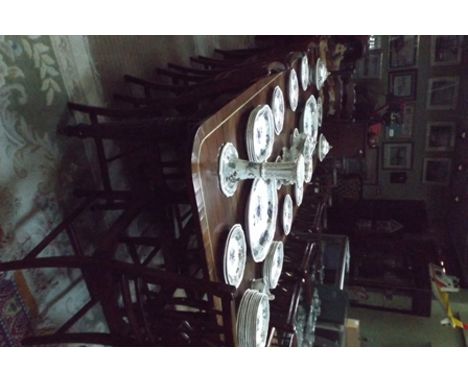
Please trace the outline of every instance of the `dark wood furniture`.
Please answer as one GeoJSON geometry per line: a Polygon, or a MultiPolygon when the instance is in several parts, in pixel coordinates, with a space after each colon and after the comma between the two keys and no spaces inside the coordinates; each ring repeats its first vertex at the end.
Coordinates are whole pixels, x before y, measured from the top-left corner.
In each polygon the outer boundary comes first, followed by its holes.
{"type": "Polygon", "coordinates": [[[185,277],[169,272],[100,257],[76,256],[55,256],[57,257],[39,258],[28,261],[26,269],[23,261],[14,261],[0,264],[0,271],[6,271],[43,268],[79,268],[88,280],[88,285],[93,284],[93,291],[88,302],[72,317],[54,333],[34,336],[24,339],[23,344],[27,346],[58,344],[96,344],[112,346],[234,346],[234,288],[224,284],[185,277]],[[109,329],[108,333],[70,331],[76,322],[98,302],[106,313],[109,329]],[[213,298],[218,300],[219,309],[213,308],[213,298]]]}
{"type": "MultiPolygon", "coordinates": [[[[252,181],[241,181],[236,192],[231,198],[225,197],[221,191],[218,179],[218,163],[219,153],[224,143],[231,142],[237,148],[240,158],[247,158],[246,141],[245,135],[249,113],[257,106],[261,104],[271,104],[273,90],[275,86],[281,86],[285,99],[285,119],[283,129],[280,135],[275,137],[273,152],[268,160],[273,161],[280,154],[283,147],[289,147],[289,138],[294,128],[299,126],[300,117],[306,100],[312,94],[318,96],[317,89],[312,85],[304,92],[301,88],[298,109],[294,113],[289,106],[287,85],[288,81],[289,71],[261,79],[202,123],[195,134],[191,156],[192,179],[194,204],[198,213],[198,218],[201,240],[203,244],[208,275],[209,279],[213,281],[222,281],[224,247],[229,229],[236,223],[240,223],[244,226],[247,204],[252,181]]],[[[262,277],[262,264],[255,263],[249,253],[243,280],[236,292],[236,298],[238,302],[244,291],[250,287],[251,280],[262,277]]],[[[281,214],[283,198],[287,194],[294,195],[292,186],[284,186],[278,192],[279,210],[281,214]]],[[[286,240],[280,224],[282,220],[278,217],[274,240],[286,240]]],[[[299,61],[295,60],[292,65],[300,77],[299,61]]],[[[314,64],[316,57],[309,53],[309,62],[314,64]]]]}
{"type": "MultiPolygon", "coordinates": [[[[307,97],[314,92],[310,87],[306,92],[300,91],[300,101],[297,111],[293,112],[288,105],[287,79],[289,71],[260,80],[208,119],[200,126],[195,134],[191,158],[194,203],[197,207],[198,216],[208,269],[209,279],[217,281],[222,280],[222,264],[224,243],[228,230],[236,223],[244,223],[248,197],[252,182],[248,181],[241,182],[235,194],[230,198],[225,197],[221,191],[218,179],[218,158],[222,145],[227,142],[232,142],[239,152],[239,158],[247,158],[245,131],[249,114],[255,107],[261,104],[270,104],[274,87],[278,85],[282,88],[285,98],[286,109],[284,126],[281,134],[275,137],[273,152],[268,160],[274,160],[281,152],[281,148],[289,146],[289,137],[294,128],[298,126],[301,112],[307,97]]],[[[240,294],[247,287],[248,281],[258,276],[260,270],[249,256],[244,278],[244,282],[239,289],[240,294]]],[[[288,186],[281,188],[278,194],[280,207],[286,193],[293,194],[293,188],[288,186]]],[[[278,222],[275,236],[275,240],[282,240],[284,236],[278,222]]],[[[296,71],[300,66],[296,64],[296,71]]]]}

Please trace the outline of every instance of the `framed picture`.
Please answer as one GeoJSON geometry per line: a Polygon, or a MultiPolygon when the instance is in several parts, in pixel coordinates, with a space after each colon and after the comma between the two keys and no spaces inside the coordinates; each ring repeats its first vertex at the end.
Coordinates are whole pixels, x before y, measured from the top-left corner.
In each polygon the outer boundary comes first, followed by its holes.
{"type": "Polygon", "coordinates": [[[403,143],[384,143],[383,148],[383,169],[410,169],[412,166],[412,143],[408,142],[403,143]]]}
{"type": "Polygon", "coordinates": [[[397,100],[415,100],[416,98],[417,70],[408,70],[406,71],[390,72],[389,75],[388,82],[389,92],[392,97],[397,100]]]}
{"type": "Polygon", "coordinates": [[[454,149],[456,132],[456,128],[455,123],[451,122],[431,122],[427,124],[426,139],[426,151],[451,151],[454,149]]]}
{"type": "Polygon", "coordinates": [[[369,50],[377,49],[381,49],[382,45],[382,36],[378,35],[370,35],[368,41],[368,46],[369,50]]]}
{"type": "Polygon", "coordinates": [[[435,66],[444,65],[456,65],[461,63],[462,57],[462,50],[463,36],[431,36],[431,65],[435,66]]]}
{"type": "Polygon", "coordinates": [[[448,185],[450,176],[451,164],[451,160],[448,158],[424,158],[423,167],[423,177],[422,181],[426,184],[441,185],[448,185]]]}
{"type": "Polygon", "coordinates": [[[407,177],[407,173],[405,172],[391,172],[390,175],[390,183],[397,183],[402,184],[406,183],[407,177]]]}
{"type": "Polygon", "coordinates": [[[427,109],[432,110],[446,110],[455,109],[457,105],[458,99],[459,81],[459,77],[438,77],[434,78],[430,78],[428,83],[427,102],[427,109]]]}
{"type": "Polygon", "coordinates": [[[398,113],[391,113],[390,119],[389,123],[385,126],[386,136],[387,139],[407,139],[412,137],[414,122],[414,117],[415,105],[411,103],[412,104],[405,104],[402,111],[398,113]]]}
{"type": "Polygon", "coordinates": [[[389,36],[389,67],[393,69],[398,68],[407,68],[416,66],[417,62],[418,51],[419,37],[417,36],[410,36],[401,35],[397,36],[389,36]]]}
{"type": "Polygon", "coordinates": [[[371,50],[368,54],[360,59],[356,63],[356,77],[362,79],[380,79],[382,74],[382,59],[383,55],[381,50],[371,50]]]}

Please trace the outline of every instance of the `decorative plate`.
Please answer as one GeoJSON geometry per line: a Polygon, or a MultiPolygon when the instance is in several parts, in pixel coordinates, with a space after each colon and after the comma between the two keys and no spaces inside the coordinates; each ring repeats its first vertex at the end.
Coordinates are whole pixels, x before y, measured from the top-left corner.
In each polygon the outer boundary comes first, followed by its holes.
{"type": "Polygon", "coordinates": [[[291,197],[288,193],[284,199],[283,205],[282,218],[282,224],[285,235],[289,234],[291,230],[293,217],[293,202],[291,197]]]}
{"type": "Polygon", "coordinates": [[[322,126],[323,114],[323,100],[322,96],[319,96],[317,102],[317,129],[322,126]]]}
{"type": "Polygon", "coordinates": [[[228,235],[225,246],[223,266],[224,275],[224,279],[227,284],[237,287],[239,286],[242,280],[245,268],[247,249],[247,245],[244,232],[240,224],[235,224],[231,229],[228,235]]]}
{"type": "Polygon", "coordinates": [[[275,233],[278,210],[278,199],[275,181],[265,181],[260,178],[256,178],[253,183],[247,207],[246,216],[246,222],[248,241],[254,262],[260,262],[264,260],[267,254],[275,233]]]}
{"type": "Polygon", "coordinates": [[[234,194],[237,189],[238,181],[231,179],[229,175],[229,167],[232,162],[238,158],[238,153],[236,147],[231,143],[229,142],[224,144],[219,157],[218,174],[220,185],[222,191],[225,196],[230,197],[234,194]]]}
{"type": "Polygon", "coordinates": [[[284,120],[285,108],[283,92],[279,86],[276,86],[273,91],[272,104],[271,106],[273,114],[275,125],[275,132],[278,136],[280,134],[283,128],[284,120]]]}
{"type": "Polygon", "coordinates": [[[314,168],[313,167],[314,164],[312,158],[309,158],[311,159],[305,161],[305,177],[304,181],[307,183],[308,183],[312,180],[313,172],[314,168]]]}
{"type": "Polygon", "coordinates": [[[250,113],[247,126],[246,133],[247,152],[249,160],[253,162],[264,162],[271,154],[273,149],[275,124],[272,110],[269,105],[259,105],[250,113]]]}
{"type": "Polygon", "coordinates": [[[323,134],[320,134],[318,145],[318,157],[320,161],[323,161],[325,157],[331,149],[332,147],[327,140],[323,134]]]}
{"type": "Polygon", "coordinates": [[[295,192],[296,206],[300,206],[302,202],[304,189],[305,171],[305,163],[304,158],[302,154],[299,154],[298,161],[300,161],[302,164],[299,168],[297,175],[297,180],[295,184],[295,192]]]}
{"type": "Polygon", "coordinates": [[[296,69],[291,69],[289,77],[288,88],[288,90],[289,104],[292,111],[295,111],[298,105],[299,95],[299,87],[297,74],[295,70],[296,69]]]}
{"type": "Polygon", "coordinates": [[[302,58],[301,63],[301,82],[302,88],[305,92],[306,91],[309,83],[309,65],[307,55],[306,53],[302,58]]]}
{"type": "Polygon", "coordinates": [[[325,82],[329,74],[327,70],[326,63],[318,57],[316,64],[315,77],[315,83],[318,90],[320,90],[325,82]]]}
{"type": "Polygon", "coordinates": [[[314,115],[310,104],[306,103],[303,111],[301,115],[300,124],[300,131],[305,134],[310,135],[312,134],[313,127],[314,121],[314,115]]]}
{"type": "Polygon", "coordinates": [[[275,289],[278,283],[281,274],[283,263],[284,255],[284,251],[283,242],[279,241],[274,241],[271,246],[269,253],[264,263],[263,270],[263,275],[266,285],[271,289],[275,289]]]}
{"type": "Polygon", "coordinates": [[[303,184],[295,184],[294,189],[296,204],[298,206],[300,206],[302,203],[303,198],[304,186],[303,184]]]}

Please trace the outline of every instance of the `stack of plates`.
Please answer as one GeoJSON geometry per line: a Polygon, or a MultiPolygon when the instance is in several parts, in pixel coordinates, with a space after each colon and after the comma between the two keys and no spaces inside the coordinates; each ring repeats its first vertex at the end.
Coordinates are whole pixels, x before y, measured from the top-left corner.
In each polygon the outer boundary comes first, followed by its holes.
{"type": "Polygon", "coordinates": [[[237,338],[239,346],[252,347],[261,347],[265,346],[267,339],[269,325],[270,309],[268,295],[252,289],[247,289],[242,297],[237,314],[237,338]]]}
{"type": "Polygon", "coordinates": [[[284,117],[285,109],[283,92],[279,86],[275,86],[273,93],[272,102],[271,106],[274,118],[275,126],[275,132],[278,136],[280,134],[283,128],[284,121],[284,117]]]}
{"type": "Polygon", "coordinates": [[[277,286],[281,273],[283,264],[284,254],[283,242],[279,241],[274,241],[270,247],[269,253],[264,262],[263,267],[263,277],[265,282],[269,289],[273,289],[277,286]]]}
{"type": "Polygon", "coordinates": [[[238,287],[242,280],[245,268],[247,251],[247,246],[244,232],[240,224],[235,224],[231,229],[226,240],[223,263],[224,278],[226,283],[233,286],[238,287]]]}
{"type": "Polygon", "coordinates": [[[250,161],[259,163],[265,161],[271,154],[273,149],[275,125],[273,113],[269,105],[259,105],[250,113],[246,131],[246,140],[248,157],[250,161]]]}

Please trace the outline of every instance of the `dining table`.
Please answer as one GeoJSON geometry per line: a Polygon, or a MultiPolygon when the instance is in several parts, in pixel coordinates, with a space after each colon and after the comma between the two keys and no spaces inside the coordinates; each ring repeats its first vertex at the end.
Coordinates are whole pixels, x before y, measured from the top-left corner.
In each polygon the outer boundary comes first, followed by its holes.
{"type": "MultiPolygon", "coordinates": [[[[207,276],[210,281],[224,282],[223,271],[223,259],[227,237],[230,230],[235,224],[240,224],[246,232],[246,212],[253,179],[241,180],[234,194],[229,198],[222,192],[218,174],[220,151],[228,141],[235,146],[241,159],[248,159],[246,133],[250,113],[259,105],[271,105],[273,92],[277,85],[283,91],[285,111],[283,128],[279,135],[275,135],[272,153],[267,160],[272,163],[282,152],[283,147],[290,147],[290,137],[295,128],[299,128],[302,113],[308,98],[313,95],[318,99],[320,93],[313,81],[309,82],[307,89],[303,90],[301,84],[301,59],[297,59],[285,70],[261,79],[257,81],[201,123],[194,134],[191,156],[191,178],[193,189],[193,203],[204,255],[207,276]],[[299,77],[299,97],[297,109],[292,111],[288,98],[288,86],[289,74],[293,68],[299,77]]],[[[244,275],[234,295],[237,308],[244,292],[251,287],[252,281],[262,277],[262,262],[255,262],[248,247],[244,275]]],[[[273,241],[285,241],[286,237],[281,224],[281,215],[284,198],[289,194],[294,202],[294,215],[297,211],[298,207],[294,197],[294,185],[283,185],[278,191],[278,217],[273,241]]],[[[319,54],[312,51],[307,53],[309,70],[313,70],[319,54]]],[[[319,163],[314,153],[314,167],[319,163]]],[[[234,316],[232,321],[234,332],[236,320],[234,316]]]]}

